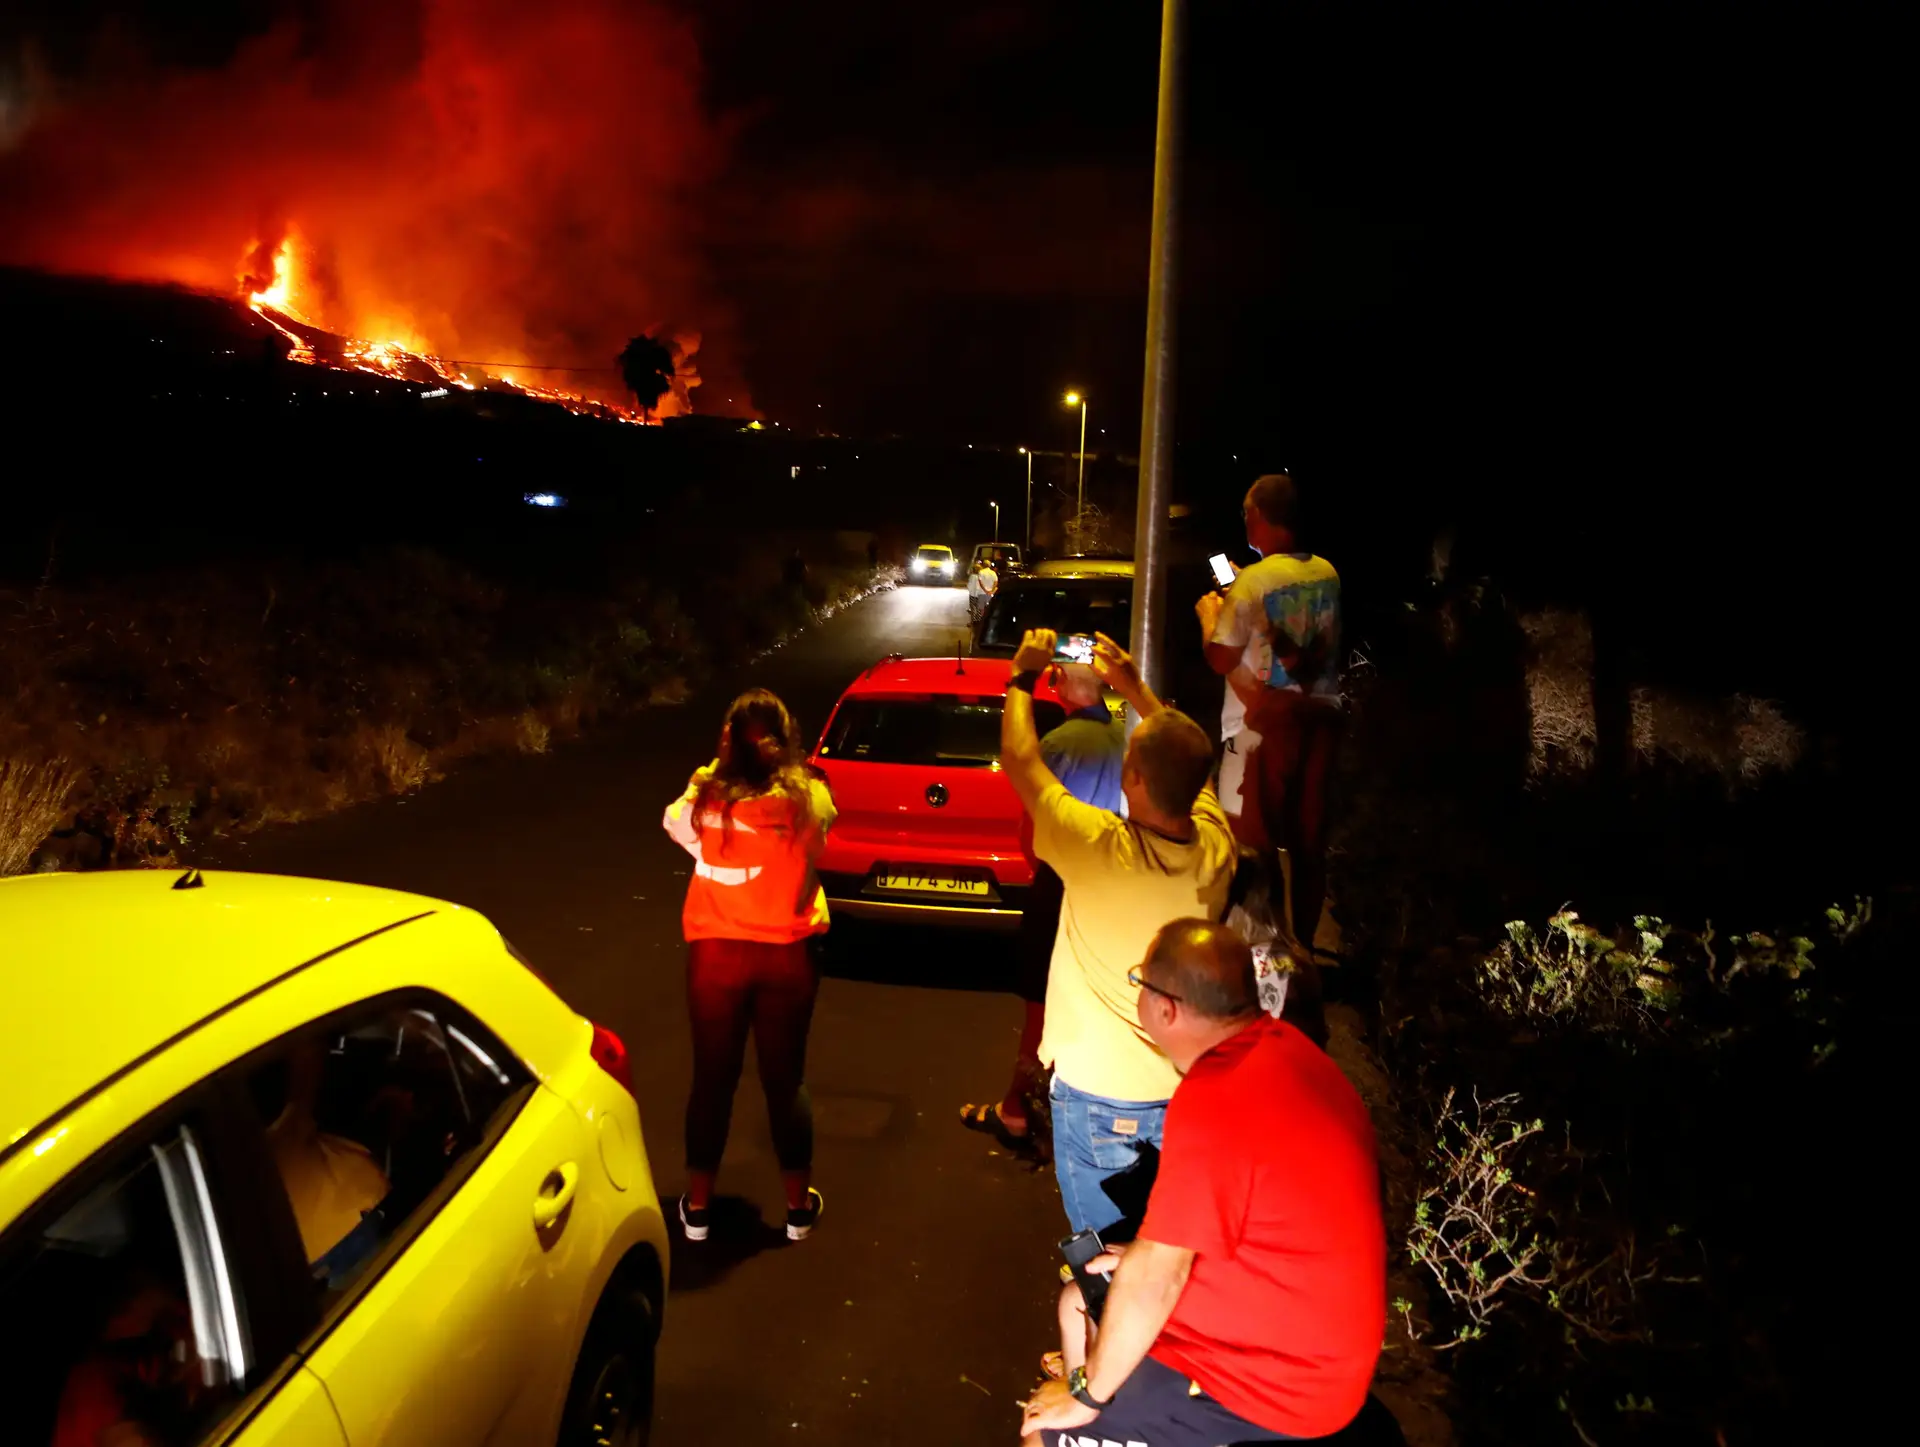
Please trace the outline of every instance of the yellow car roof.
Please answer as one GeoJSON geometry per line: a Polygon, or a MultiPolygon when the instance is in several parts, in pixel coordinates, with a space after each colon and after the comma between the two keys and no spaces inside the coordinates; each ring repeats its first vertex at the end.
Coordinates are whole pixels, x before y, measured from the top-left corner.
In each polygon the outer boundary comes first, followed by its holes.
{"type": "Polygon", "coordinates": [[[0,1062],[0,1155],[69,1104],[198,1024],[303,964],[400,923],[459,907],[396,891],[286,877],[210,871],[193,875],[198,887],[176,888],[190,877],[178,871],[123,870],[80,874],[47,874],[0,880],[0,1062]]]}

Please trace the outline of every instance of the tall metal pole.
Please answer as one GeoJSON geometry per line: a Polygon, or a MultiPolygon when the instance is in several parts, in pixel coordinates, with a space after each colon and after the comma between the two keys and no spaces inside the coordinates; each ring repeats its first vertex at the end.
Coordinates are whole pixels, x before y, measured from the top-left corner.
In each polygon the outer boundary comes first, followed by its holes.
{"type": "Polygon", "coordinates": [[[1077,523],[1084,515],[1084,483],[1087,413],[1087,400],[1083,397],[1080,408],[1082,412],[1080,434],[1078,488],[1076,518],[1077,523]]]}
{"type": "Polygon", "coordinates": [[[1030,449],[1023,448],[1027,461],[1027,478],[1025,542],[1023,551],[1030,554],[1032,550],[1031,534],[1032,530],[1032,475],[1033,455],[1030,449]]]}
{"type": "Polygon", "coordinates": [[[1185,0],[1163,0],[1149,286],[1135,552],[1135,581],[1132,606],[1132,649],[1146,681],[1158,692],[1163,688],[1166,621],[1166,574],[1174,433],[1178,220],[1180,208],[1185,0]]]}

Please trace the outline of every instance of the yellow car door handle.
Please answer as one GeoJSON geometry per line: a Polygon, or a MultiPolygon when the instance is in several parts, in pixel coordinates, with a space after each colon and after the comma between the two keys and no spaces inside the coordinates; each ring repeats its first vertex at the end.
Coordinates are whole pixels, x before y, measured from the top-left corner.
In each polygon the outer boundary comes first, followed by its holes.
{"type": "Polygon", "coordinates": [[[554,1223],[572,1201],[578,1182],[579,1172],[576,1163],[568,1162],[554,1168],[543,1182],[533,1206],[533,1217],[536,1227],[545,1227],[554,1223]]]}

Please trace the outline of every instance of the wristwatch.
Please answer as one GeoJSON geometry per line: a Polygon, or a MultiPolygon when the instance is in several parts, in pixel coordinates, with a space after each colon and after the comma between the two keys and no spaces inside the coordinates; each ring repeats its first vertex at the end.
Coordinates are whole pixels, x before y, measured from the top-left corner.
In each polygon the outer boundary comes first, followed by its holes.
{"type": "Polygon", "coordinates": [[[1111,1404],[1111,1398],[1103,1402],[1093,1397],[1089,1388],[1087,1369],[1083,1366],[1077,1366],[1069,1373],[1067,1384],[1070,1394],[1083,1405],[1098,1411],[1103,1410],[1111,1404]]]}
{"type": "Polygon", "coordinates": [[[1008,688],[1013,689],[1017,688],[1032,694],[1041,676],[1038,670],[1027,670],[1013,675],[1009,680],[1008,688]]]}

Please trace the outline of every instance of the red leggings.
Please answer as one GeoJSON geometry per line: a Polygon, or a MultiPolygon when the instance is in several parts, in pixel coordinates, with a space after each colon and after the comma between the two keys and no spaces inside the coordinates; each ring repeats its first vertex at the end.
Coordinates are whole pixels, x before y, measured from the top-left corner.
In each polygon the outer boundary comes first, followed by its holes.
{"type": "Polygon", "coordinates": [[[723,1156],[748,1033],[752,1033],[779,1166],[784,1171],[810,1170],[813,1147],[812,1115],[804,1079],[807,1040],[819,979],[807,939],[784,945],[735,940],[701,939],[688,944],[688,997],[694,1048],[694,1075],[685,1121],[686,1163],[690,1170],[716,1173],[723,1156]]]}
{"type": "Polygon", "coordinates": [[[1327,803],[1335,756],[1346,718],[1338,708],[1295,692],[1269,691],[1247,721],[1258,734],[1261,740],[1247,761],[1242,811],[1235,822],[1238,841],[1265,850],[1286,849],[1291,867],[1290,921],[1299,943],[1311,952],[1326,893],[1327,803]]]}

